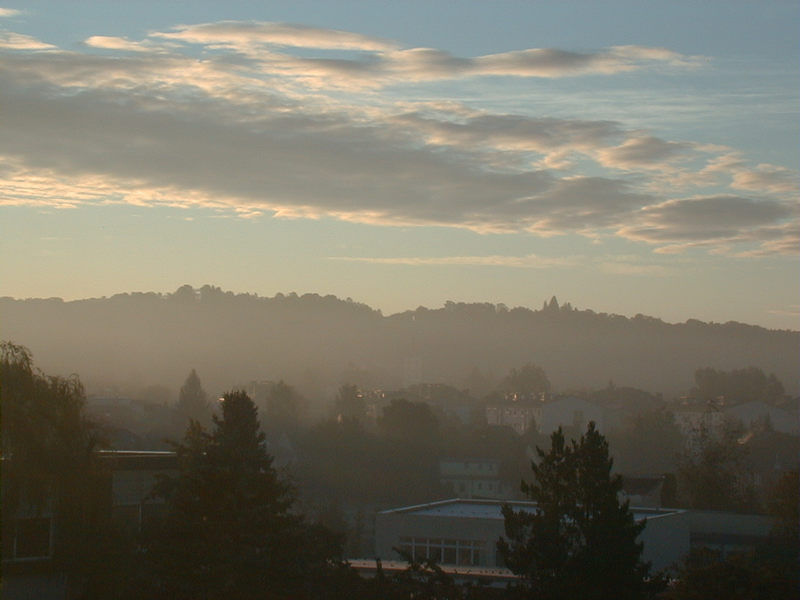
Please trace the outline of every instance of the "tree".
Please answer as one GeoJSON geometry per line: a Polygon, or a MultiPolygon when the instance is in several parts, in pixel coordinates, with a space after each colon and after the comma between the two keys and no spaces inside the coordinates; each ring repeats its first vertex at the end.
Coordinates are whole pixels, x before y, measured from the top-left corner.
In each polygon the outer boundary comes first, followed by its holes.
{"type": "Polygon", "coordinates": [[[728,404],[735,404],[748,401],[758,400],[773,404],[780,404],[785,399],[785,390],[783,384],[774,374],[766,375],[761,369],[754,367],[748,367],[727,372],[709,368],[696,369],[694,377],[696,386],[692,391],[695,396],[706,401],[715,401],[722,397],[728,404]]]}
{"type": "Polygon", "coordinates": [[[52,556],[54,567],[66,575],[67,586],[73,590],[84,588],[88,578],[96,577],[100,571],[94,569],[101,566],[99,556],[106,547],[104,541],[111,537],[108,520],[110,513],[110,497],[105,474],[95,452],[102,440],[99,428],[84,415],[85,397],[83,387],[77,376],[66,378],[41,374],[34,366],[30,352],[21,346],[6,342],[0,344],[0,379],[2,383],[2,485],[3,557],[13,556],[15,535],[22,521],[18,519],[20,511],[36,517],[51,517],[53,525],[52,556]]]}
{"type": "Polygon", "coordinates": [[[675,423],[673,414],[665,409],[659,408],[638,413],[627,421],[624,428],[612,438],[615,450],[616,462],[620,471],[629,475],[636,474],[654,474],[675,473],[678,459],[685,444],[683,436],[675,423]]]}
{"type": "Polygon", "coordinates": [[[703,429],[699,433],[694,444],[683,451],[678,460],[678,477],[679,495],[688,508],[711,510],[752,510],[758,508],[755,490],[752,484],[748,482],[745,476],[743,463],[747,452],[747,447],[738,443],[739,432],[727,426],[720,436],[716,436],[703,429]]]}
{"type": "Polygon", "coordinates": [[[636,540],[646,524],[635,522],[627,502],[620,503],[617,496],[623,484],[619,475],[611,475],[613,461],[609,456],[608,443],[596,429],[594,423],[590,423],[586,432],[576,441],[566,442],[561,427],[551,435],[551,447],[548,453],[537,447],[539,463],[532,462],[533,482],[521,484],[523,492],[537,504],[534,511],[515,511],[509,504],[503,507],[506,537],[498,540],[498,550],[510,569],[525,579],[521,590],[533,598],[551,599],[574,598],[612,598],[627,599],[646,597],[645,579],[649,568],[641,559],[642,544],[636,540]]]}
{"type": "Polygon", "coordinates": [[[183,421],[183,427],[188,420],[192,419],[196,420],[202,424],[207,425],[210,420],[210,411],[208,395],[203,388],[199,377],[193,368],[180,389],[176,410],[183,421]]]}
{"type": "Polygon", "coordinates": [[[513,367],[503,381],[501,387],[504,392],[531,398],[538,397],[542,394],[550,393],[551,386],[550,382],[544,370],[540,367],[531,363],[527,363],[518,370],[513,367]]]}
{"type": "Polygon", "coordinates": [[[303,397],[291,386],[281,380],[271,386],[266,399],[265,430],[272,435],[284,433],[297,433],[302,411],[303,397]]]}
{"type": "Polygon", "coordinates": [[[239,598],[292,597],[307,592],[315,577],[324,571],[328,560],[338,556],[338,539],[323,527],[306,523],[302,516],[292,511],[294,495],[289,485],[279,478],[266,451],[264,434],[260,430],[256,407],[245,392],[226,393],[221,404],[222,414],[213,416],[213,430],[209,433],[193,420],[182,443],[176,445],[180,468],[179,476],[161,482],[156,492],[168,501],[167,518],[150,532],[146,543],[148,566],[148,593],[173,598],[218,598],[226,596],[239,598]]]}
{"type": "Polygon", "coordinates": [[[405,399],[393,399],[389,405],[384,407],[382,416],[378,420],[378,429],[387,438],[401,441],[406,444],[422,446],[433,451],[438,448],[440,441],[440,430],[439,421],[427,402],[411,402],[405,399]]]}
{"type": "Polygon", "coordinates": [[[700,598],[710,598],[775,600],[796,597],[800,580],[797,566],[798,552],[800,545],[798,541],[798,493],[800,486],[797,469],[783,474],[771,491],[767,506],[769,512],[776,520],[775,526],[765,542],[757,546],[754,552],[742,553],[733,553],[723,558],[716,551],[705,549],[692,552],[679,567],[675,584],[665,596],[665,600],[694,600],[700,598]]]}
{"type": "Polygon", "coordinates": [[[366,418],[366,403],[363,396],[356,385],[348,384],[343,384],[339,389],[334,404],[334,417],[343,420],[353,420],[363,423],[366,418]]]}

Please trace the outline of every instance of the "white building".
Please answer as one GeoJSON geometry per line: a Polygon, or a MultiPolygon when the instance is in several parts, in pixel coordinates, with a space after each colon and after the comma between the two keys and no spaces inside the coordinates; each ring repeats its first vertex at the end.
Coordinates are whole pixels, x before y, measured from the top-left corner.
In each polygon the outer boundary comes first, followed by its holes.
{"type": "Polygon", "coordinates": [[[516,433],[520,435],[524,434],[535,420],[536,410],[536,406],[531,404],[514,402],[487,406],[485,410],[487,425],[506,426],[513,428],[516,433]]]}
{"type": "MultiPolygon", "coordinates": [[[[394,548],[404,551],[417,560],[432,559],[445,566],[453,566],[491,568],[502,567],[502,560],[496,549],[497,540],[505,534],[501,507],[505,502],[493,500],[461,500],[455,499],[379,512],[376,517],[376,556],[383,560],[396,560],[402,557],[394,548]]],[[[644,544],[643,560],[652,562],[654,570],[664,569],[682,558],[690,550],[690,532],[684,511],[675,509],[656,509],[632,508],[636,521],[647,519],[647,525],[639,538],[644,544]]],[[[528,502],[507,502],[516,510],[535,510],[535,504],[528,502]]]]}
{"type": "Polygon", "coordinates": [[[508,482],[501,479],[501,461],[493,459],[475,458],[464,459],[460,458],[444,458],[439,460],[440,482],[444,485],[449,485],[454,493],[460,498],[476,498],[507,499],[513,496],[513,486],[508,482]]]}

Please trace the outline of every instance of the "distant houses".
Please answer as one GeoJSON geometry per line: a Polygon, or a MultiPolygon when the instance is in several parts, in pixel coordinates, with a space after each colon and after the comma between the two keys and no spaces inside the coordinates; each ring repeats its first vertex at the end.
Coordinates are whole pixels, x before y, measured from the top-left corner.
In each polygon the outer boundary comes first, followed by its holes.
{"type": "Polygon", "coordinates": [[[468,499],[507,499],[515,496],[515,487],[512,483],[502,476],[501,461],[496,459],[480,458],[441,458],[439,462],[440,480],[443,486],[449,487],[457,497],[468,499]]]}
{"type": "Polygon", "coordinates": [[[487,424],[491,425],[508,426],[521,435],[533,426],[538,433],[547,434],[561,427],[583,430],[589,422],[593,421],[601,432],[605,430],[606,410],[597,404],[574,396],[564,396],[548,401],[537,400],[505,401],[487,405],[485,411],[487,424]]]}

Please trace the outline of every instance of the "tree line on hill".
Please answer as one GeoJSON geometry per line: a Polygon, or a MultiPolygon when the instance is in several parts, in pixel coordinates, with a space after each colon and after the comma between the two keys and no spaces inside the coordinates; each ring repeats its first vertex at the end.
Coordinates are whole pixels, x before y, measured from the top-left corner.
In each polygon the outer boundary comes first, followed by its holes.
{"type": "Polygon", "coordinates": [[[557,388],[570,386],[597,389],[610,378],[643,389],[658,391],[671,398],[689,387],[693,370],[700,364],[719,370],[740,369],[754,364],[784,382],[790,395],[797,396],[796,366],[800,357],[800,332],[775,331],[739,323],[713,324],[694,320],[673,324],[639,314],[631,318],[576,308],[553,299],[540,310],[486,303],[476,304],[449,302],[437,309],[420,308],[386,316],[361,303],[315,294],[279,294],[271,298],[226,292],[209,285],[196,289],[184,285],[172,294],[140,293],[73,301],[0,298],[6,339],[24,340],[36,353],[45,368],[54,372],[79,372],[90,390],[117,389],[149,384],[169,385],[195,366],[212,390],[224,390],[251,379],[292,381],[308,398],[323,397],[343,382],[357,380],[364,386],[398,389],[414,378],[448,384],[480,394],[481,376],[491,389],[510,368],[530,361],[544,368],[557,388]]]}

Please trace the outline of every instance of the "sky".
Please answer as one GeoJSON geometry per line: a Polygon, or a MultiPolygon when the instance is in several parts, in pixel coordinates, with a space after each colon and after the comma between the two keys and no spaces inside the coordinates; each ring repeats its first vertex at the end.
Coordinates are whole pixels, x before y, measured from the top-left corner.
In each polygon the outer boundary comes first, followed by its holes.
{"type": "Polygon", "coordinates": [[[451,301],[500,303],[538,308],[553,295],[575,307],[630,316],[640,313],[668,320],[735,321],[796,330],[800,311],[798,180],[800,125],[800,5],[796,1],[630,2],[305,2],[119,2],[0,0],[0,296],[77,299],[137,291],[172,292],[185,283],[269,296],[285,292],[335,294],[392,313],[451,301]]]}

